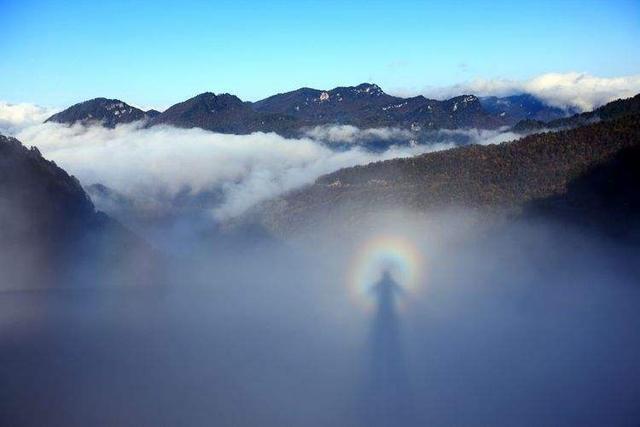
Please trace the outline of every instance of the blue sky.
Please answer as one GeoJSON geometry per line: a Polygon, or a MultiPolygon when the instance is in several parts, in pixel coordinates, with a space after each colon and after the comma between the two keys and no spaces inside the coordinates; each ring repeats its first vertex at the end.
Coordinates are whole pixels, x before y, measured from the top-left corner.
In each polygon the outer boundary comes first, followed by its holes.
{"type": "Polygon", "coordinates": [[[166,106],[204,91],[231,92],[248,101],[303,86],[323,88],[373,81],[387,90],[447,85],[478,78],[526,79],[543,73],[577,71],[605,77],[640,74],[640,1],[531,1],[513,2],[335,1],[134,1],[78,1],[0,0],[0,99],[11,102],[29,102],[59,106],[98,96],[116,97],[141,106],[166,106]]]}

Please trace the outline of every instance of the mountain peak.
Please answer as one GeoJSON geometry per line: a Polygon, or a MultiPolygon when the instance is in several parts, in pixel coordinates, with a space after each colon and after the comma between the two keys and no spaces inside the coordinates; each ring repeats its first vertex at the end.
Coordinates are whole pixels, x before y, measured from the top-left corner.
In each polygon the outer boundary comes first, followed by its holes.
{"type": "Polygon", "coordinates": [[[350,93],[359,97],[365,96],[368,97],[373,97],[388,96],[378,85],[370,83],[362,83],[355,86],[341,87],[337,87],[327,92],[330,94],[334,94],[344,96],[348,96],[350,93]]]}
{"type": "Polygon", "coordinates": [[[379,96],[385,94],[383,90],[376,84],[368,83],[361,83],[355,87],[355,90],[359,93],[364,93],[369,94],[375,96],[379,96]]]}
{"type": "Polygon", "coordinates": [[[243,134],[258,130],[264,121],[251,107],[250,103],[246,103],[236,96],[228,93],[215,94],[211,92],[204,92],[185,101],[172,106],[152,120],[148,125],[167,124],[184,128],[198,127],[204,129],[224,133],[236,133],[243,134]]]}
{"type": "Polygon", "coordinates": [[[236,104],[243,104],[243,102],[240,98],[235,95],[228,93],[222,93],[216,94],[212,92],[207,91],[199,94],[189,99],[184,102],[211,102],[218,103],[222,102],[236,104]]]}
{"type": "Polygon", "coordinates": [[[157,110],[153,109],[152,109],[145,111],[146,116],[150,118],[151,119],[161,114],[161,112],[157,110]]]}
{"type": "Polygon", "coordinates": [[[78,123],[86,124],[94,122],[101,122],[103,126],[112,128],[119,124],[132,122],[145,119],[147,116],[144,111],[129,105],[121,100],[99,97],[93,99],[78,103],[48,118],[45,122],[53,122],[71,125],[78,123]]]}
{"type": "Polygon", "coordinates": [[[466,103],[471,103],[480,101],[478,97],[474,95],[463,94],[452,98],[451,97],[450,101],[466,103]]]}

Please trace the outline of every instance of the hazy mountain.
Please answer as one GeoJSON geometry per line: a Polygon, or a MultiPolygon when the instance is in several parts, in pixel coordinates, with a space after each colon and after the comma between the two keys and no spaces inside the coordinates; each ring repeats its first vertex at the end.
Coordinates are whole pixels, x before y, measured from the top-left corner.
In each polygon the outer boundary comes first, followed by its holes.
{"type": "Polygon", "coordinates": [[[432,100],[426,99],[425,103],[417,108],[404,114],[403,121],[404,125],[408,125],[413,129],[448,129],[471,128],[493,129],[498,127],[502,124],[501,120],[488,114],[484,109],[480,103],[479,98],[473,95],[464,95],[441,101],[432,100]]]}
{"type": "MultiPolygon", "coordinates": [[[[414,211],[425,212],[436,209],[456,207],[507,212],[519,212],[535,201],[565,194],[574,183],[596,168],[608,163],[626,150],[636,150],[640,142],[640,115],[636,114],[611,121],[598,123],[560,132],[531,135],[517,141],[487,146],[474,145],[402,159],[397,159],[344,169],[320,178],[312,185],[291,193],[280,199],[272,202],[263,214],[268,227],[279,232],[288,232],[310,224],[318,223],[340,212],[355,222],[363,215],[385,208],[408,208],[414,211]]],[[[583,196],[581,209],[598,209],[598,202],[583,196]]],[[[634,195],[624,193],[615,199],[618,205],[634,195]]],[[[620,188],[635,192],[639,182],[620,188]]],[[[638,167],[627,162],[625,168],[638,167]]]]}
{"type": "Polygon", "coordinates": [[[117,99],[96,98],[91,100],[85,101],[74,105],[48,118],[45,122],[54,122],[72,125],[79,122],[84,124],[99,123],[106,127],[112,128],[119,124],[128,123],[145,119],[155,116],[158,112],[154,110],[146,112],[131,106],[117,99]]]}
{"type": "Polygon", "coordinates": [[[75,178],[69,175],[54,163],[43,158],[36,148],[27,149],[17,139],[0,136],[0,238],[3,243],[0,249],[0,269],[3,273],[2,288],[42,287],[57,284],[70,285],[79,280],[86,285],[81,276],[90,271],[94,272],[90,283],[102,280],[117,279],[119,283],[126,282],[128,277],[146,283],[154,280],[151,272],[156,256],[146,243],[108,216],[95,210],[94,205],[75,178]]]}
{"type": "Polygon", "coordinates": [[[566,117],[569,113],[563,109],[549,106],[534,96],[529,94],[520,94],[504,97],[497,97],[493,96],[480,98],[480,102],[487,113],[500,118],[506,124],[512,125],[522,120],[533,120],[548,121],[566,117]]]}
{"type": "Polygon", "coordinates": [[[154,118],[160,115],[162,113],[159,111],[154,109],[150,109],[145,112],[147,118],[154,118]]]}
{"type": "Polygon", "coordinates": [[[513,128],[514,132],[525,133],[529,133],[541,130],[549,129],[550,130],[566,128],[573,128],[595,122],[612,120],[629,115],[640,113],[640,93],[632,98],[624,99],[619,99],[604,105],[592,111],[574,115],[569,117],[549,121],[531,120],[524,120],[516,124],[513,128]]]}

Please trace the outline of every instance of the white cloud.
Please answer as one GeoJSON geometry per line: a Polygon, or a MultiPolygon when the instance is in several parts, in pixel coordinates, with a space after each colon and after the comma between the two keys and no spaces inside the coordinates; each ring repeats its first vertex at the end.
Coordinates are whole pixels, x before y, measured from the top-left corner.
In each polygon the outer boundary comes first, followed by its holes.
{"type": "Polygon", "coordinates": [[[186,189],[193,194],[209,191],[222,191],[223,202],[214,209],[215,217],[222,219],[240,214],[258,202],[314,181],[319,176],[341,168],[386,159],[415,155],[423,152],[449,148],[453,144],[411,147],[392,147],[381,153],[373,153],[357,146],[341,151],[332,150],[323,144],[308,138],[287,139],[272,133],[257,133],[250,135],[235,135],[219,134],[199,129],[181,129],[165,126],[159,126],[145,129],[134,123],[109,129],[98,126],[85,127],[81,125],[70,126],[49,123],[31,126],[18,133],[17,137],[27,146],[36,145],[46,158],[53,160],[70,173],[76,175],[84,185],[101,183],[145,205],[156,200],[159,204],[186,189]]]}
{"type": "Polygon", "coordinates": [[[377,128],[363,129],[350,125],[324,125],[311,128],[306,131],[305,135],[310,138],[316,140],[333,143],[351,143],[373,141],[408,140],[412,139],[416,136],[409,130],[397,128],[377,128]]]}
{"type": "Polygon", "coordinates": [[[57,111],[57,110],[26,103],[12,104],[0,100],[0,133],[7,135],[13,135],[25,128],[31,126],[41,123],[57,111]]]}
{"type": "Polygon", "coordinates": [[[567,73],[548,73],[526,80],[496,79],[477,79],[463,83],[445,87],[428,87],[418,90],[397,90],[397,94],[411,95],[422,94],[427,97],[439,99],[444,99],[466,93],[481,96],[506,96],[519,93],[530,93],[552,106],[563,108],[576,108],[583,111],[588,111],[619,98],[627,98],[640,93],[640,75],[634,75],[608,78],[594,76],[586,73],[571,72],[567,73]]]}
{"type": "Polygon", "coordinates": [[[444,129],[437,131],[439,140],[451,138],[449,139],[454,140],[459,136],[466,138],[469,144],[487,145],[498,144],[508,141],[517,140],[523,136],[506,130],[507,129],[493,130],[475,129],[464,129],[450,130],[444,129]]]}

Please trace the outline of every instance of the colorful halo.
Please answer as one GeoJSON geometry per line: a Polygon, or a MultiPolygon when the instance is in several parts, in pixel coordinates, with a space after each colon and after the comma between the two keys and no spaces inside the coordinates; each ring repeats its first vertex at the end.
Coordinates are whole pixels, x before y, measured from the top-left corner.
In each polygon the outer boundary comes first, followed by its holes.
{"type": "Polygon", "coordinates": [[[405,295],[401,300],[406,300],[406,296],[417,291],[421,270],[421,255],[415,245],[409,240],[400,236],[379,236],[365,242],[352,261],[348,279],[348,284],[351,296],[355,303],[367,310],[371,309],[374,305],[374,301],[371,287],[379,281],[384,271],[389,271],[394,280],[401,286],[405,295]]]}

